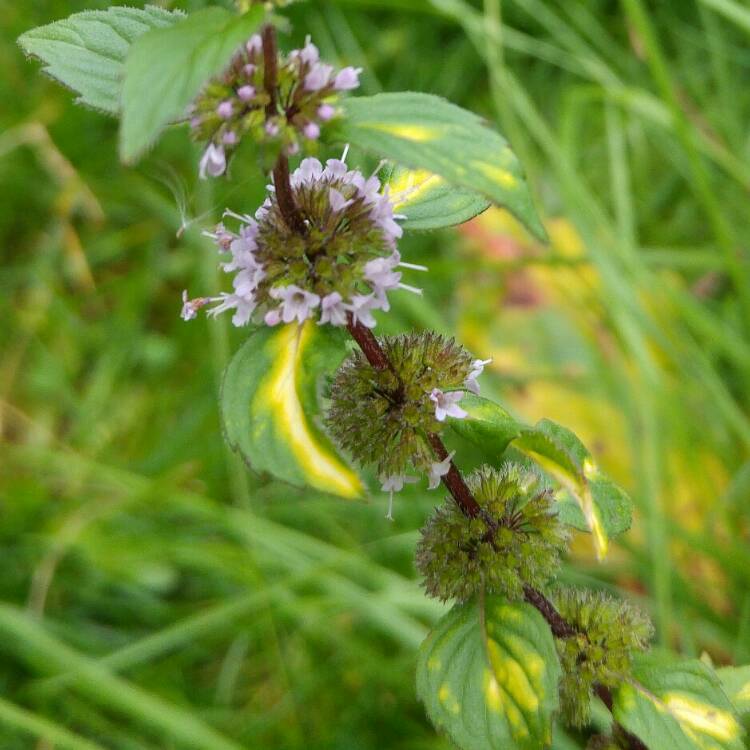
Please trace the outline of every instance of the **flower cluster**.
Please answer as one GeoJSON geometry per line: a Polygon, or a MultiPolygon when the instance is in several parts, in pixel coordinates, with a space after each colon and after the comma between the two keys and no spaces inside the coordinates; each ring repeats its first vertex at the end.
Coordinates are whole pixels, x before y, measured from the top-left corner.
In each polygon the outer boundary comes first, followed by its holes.
{"type": "Polygon", "coordinates": [[[262,37],[256,34],[236,53],[226,71],[220,76],[207,84],[191,106],[189,117],[193,138],[208,144],[200,163],[200,178],[219,176],[225,172],[228,158],[244,136],[250,134],[256,143],[274,142],[288,155],[298,153],[301,143],[318,140],[321,125],[337,114],[336,103],[339,93],[358,88],[360,68],[347,67],[336,72],[333,66],[321,61],[317,47],[308,39],[304,47],[278,59],[276,88],[269,92],[264,87],[265,68],[262,37]]]}
{"type": "Polygon", "coordinates": [[[184,301],[182,317],[190,320],[203,305],[216,302],[210,313],[214,315],[229,309],[234,310],[233,324],[240,326],[249,322],[254,315],[271,325],[316,318],[320,324],[346,325],[348,318],[367,327],[375,327],[374,310],[389,310],[388,292],[401,287],[419,294],[420,290],[402,283],[400,267],[427,270],[423,267],[402,262],[395,243],[402,233],[386,190],[381,193],[381,183],[375,174],[366,179],[359,171],[349,169],[343,158],[328,160],[325,167],[316,158],[306,158],[290,177],[292,196],[304,224],[304,233],[295,231],[287,225],[281,211],[274,186],[269,186],[269,195],[254,217],[225,212],[241,223],[237,232],[229,231],[222,223],[209,235],[221,253],[229,253],[229,260],[222,264],[224,271],[235,274],[233,282],[234,291],[218,297],[184,301]]]}
{"type": "Polygon", "coordinates": [[[524,584],[536,587],[543,586],[553,576],[567,542],[567,533],[554,512],[552,494],[538,474],[509,462],[498,469],[483,465],[467,478],[467,484],[484,512],[476,518],[467,519],[450,497],[434,513],[423,529],[416,555],[416,564],[429,594],[444,601],[451,599],[465,601],[484,587],[486,592],[501,594],[511,599],[522,599],[524,584]]]}
{"type": "Polygon", "coordinates": [[[595,684],[613,688],[629,674],[632,652],[646,650],[653,633],[652,623],[641,611],[626,602],[614,599],[602,593],[572,588],[561,588],[553,592],[552,599],[561,616],[577,631],[577,635],[555,640],[563,672],[560,688],[561,709],[568,725],[579,727],[586,725],[590,718],[590,699],[595,684]]]}
{"type": "Polygon", "coordinates": [[[363,465],[374,465],[379,473],[384,490],[392,493],[414,480],[409,471],[428,473],[431,488],[437,487],[441,477],[449,471],[450,457],[437,460],[429,439],[430,433],[438,433],[446,417],[463,418],[467,413],[459,406],[465,390],[474,389],[479,362],[453,340],[431,332],[379,338],[391,367],[380,370],[372,366],[360,351],[354,352],[338,370],[331,389],[331,405],[327,419],[330,431],[339,444],[363,465]]]}

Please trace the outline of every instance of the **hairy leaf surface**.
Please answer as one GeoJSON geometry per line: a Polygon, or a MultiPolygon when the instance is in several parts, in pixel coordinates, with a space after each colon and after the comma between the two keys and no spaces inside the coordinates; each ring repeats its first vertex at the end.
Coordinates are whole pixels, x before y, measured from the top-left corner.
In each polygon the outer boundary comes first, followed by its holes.
{"type": "Polygon", "coordinates": [[[150,145],[169,122],[183,116],[186,108],[207,81],[226,67],[236,49],[257,30],[264,18],[263,7],[257,6],[241,17],[219,7],[210,7],[196,12],[171,27],[153,30],[139,38],[133,45],[125,65],[125,77],[123,89],[123,117],[121,130],[120,153],[125,162],[133,161],[150,145]]]}
{"type": "Polygon", "coordinates": [[[504,138],[498,133],[485,125],[479,117],[437,96],[412,92],[378,94],[371,97],[352,97],[342,103],[344,115],[334,126],[334,137],[390,159],[407,167],[440,175],[449,183],[478,193],[490,201],[507,208],[537,237],[545,240],[546,234],[537,214],[520,162],[504,138]]]}
{"type": "Polygon", "coordinates": [[[25,53],[42,60],[44,72],[78,94],[77,102],[112,115],[119,114],[125,60],[131,46],[139,37],[152,30],[168,27],[185,18],[182,12],[172,12],[153,6],[142,8],[114,7],[101,11],[86,11],[29,31],[20,36],[18,41],[25,53]]]}
{"type": "Polygon", "coordinates": [[[537,750],[550,744],[552,715],[558,706],[558,684],[560,669],[552,635],[547,624],[537,610],[525,603],[511,603],[500,597],[486,597],[483,604],[476,600],[453,607],[438,623],[420,647],[417,666],[417,691],[432,721],[446,732],[462,750],[486,750],[491,747],[506,750],[537,750]]]}
{"type": "Polygon", "coordinates": [[[522,431],[520,437],[514,441],[513,446],[531,458],[545,471],[561,484],[578,505],[581,513],[576,513],[564,499],[561,508],[561,517],[571,525],[591,531],[599,558],[606,555],[610,538],[630,528],[632,513],[632,504],[626,493],[600,472],[592,456],[574,433],[550,420],[542,419],[533,427],[522,431]]]}
{"type": "Polygon", "coordinates": [[[504,409],[493,401],[470,393],[466,393],[459,404],[467,413],[467,417],[461,419],[449,418],[447,424],[455,433],[478,446],[488,453],[494,454],[498,457],[504,452],[512,440],[519,436],[522,426],[504,409]]]}
{"type": "Polygon", "coordinates": [[[407,217],[399,222],[404,229],[413,230],[429,230],[456,225],[465,222],[483,212],[490,204],[483,196],[474,191],[449,184],[443,177],[422,169],[410,169],[398,166],[393,172],[388,183],[396,212],[407,217]]]}
{"type": "Polygon", "coordinates": [[[615,693],[613,712],[614,718],[629,731],[637,736],[650,748],[668,748],[675,750],[742,750],[744,733],[733,706],[723,691],[716,672],[699,660],[675,662],[668,656],[656,653],[638,655],[634,659],[633,682],[624,682],[615,693]]]}
{"type": "Polygon", "coordinates": [[[272,328],[264,326],[254,331],[227,367],[221,394],[221,410],[227,440],[255,471],[269,473],[296,486],[309,486],[348,498],[360,496],[364,489],[359,477],[346,463],[319,425],[323,379],[335,370],[346,354],[343,333],[328,326],[320,327],[309,321],[301,327],[293,324],[272,328]]]}
{"type": "Polygon", "coordinates": [[[728,697],[740,714],[750,714],[750,665],[746,665],[741,667],[726,667],[718,669],[717,672],[723,688],[728,697]]]}

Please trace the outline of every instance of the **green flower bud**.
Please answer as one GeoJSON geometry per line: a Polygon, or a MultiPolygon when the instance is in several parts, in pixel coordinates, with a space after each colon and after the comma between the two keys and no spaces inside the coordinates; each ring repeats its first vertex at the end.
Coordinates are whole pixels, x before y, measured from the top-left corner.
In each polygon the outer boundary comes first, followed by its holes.
{"type": "Polygon", "coordinates": [[[391,369],[377,370],[369,364],[362,352],[356,351],[344,362],[335,376],[331,391],[331,405],[327,419],[328,428],[336,441],[363,465],[374,465],[381,476],[404,475],[412,468],[418,471],[428,471],[435,460],[427,435],[439,431],[445,415],[439,410],[432,392],[462,388],[472,369],[472,356],[453,340],[430,332],[378,338],[391,364],[391,369]]]}
{"type": "Polygon", "coordinates": [[[484,512],[480,517],[466,519],[451,498],[435,511],[423,529],[416,553],[416,566],[423,577],[426,590],[430,595],[442,600],[455,599],[462,601],[469,598],[483,587],[489,593],[499,593],[511,599],[522,599],[524,583],[536,588],[542,586],[554,575],[559,563],[559,557],[567,542],[567,533],[554,512],[552,494],[539,475],[516,464],[506,463],[499,470],[488,466],[482,466],[467,478],[467,484],[484,512]]]}
{"type": "Polygon", "coordinates": [[[562,714],[569,726],[582,727],[590,721],[590,698],[595,684],[615,688],[630,672],[632,652],[645,650],[653,633],[653,627],[647,616],[631,604],[599,592],[569,588],[559,588],[551,597],[561,616],[578,631],[578,635],[555,640],[563,672],[560,688],[562,714]]]}

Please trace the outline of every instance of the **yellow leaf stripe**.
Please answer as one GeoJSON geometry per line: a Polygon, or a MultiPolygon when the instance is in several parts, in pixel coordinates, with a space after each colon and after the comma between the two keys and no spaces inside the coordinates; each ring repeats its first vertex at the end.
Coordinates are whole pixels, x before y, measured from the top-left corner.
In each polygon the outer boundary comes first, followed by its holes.
{"type": "Polygon", "coordinates": [[[403,169],[389,184],[390,192],[394,204],[394,208],[398,211],[422,200],[425,194],[446,183],[444,179],[438,175],[422,169],[412,170],[403,169]]]}
{"type": "Polygon", "coordinates": [[[363,494],[363,486],[358,476],[317,442],[311,431],[302,406],[297,388],[297,375],[300,369],[303,351],[310,341],[315,331],[314,325],[309,321],[302,326],[291,324],[284,326],[279,336],[274,338],[271,345],[274,364],[264,383],[258,390],[253,403],[258,412],[269,410],[273,417],[273,422],[290,448],[295,459],[304,472],[308,483],[316,488],[348,498],[356,498],[363,494]]]}

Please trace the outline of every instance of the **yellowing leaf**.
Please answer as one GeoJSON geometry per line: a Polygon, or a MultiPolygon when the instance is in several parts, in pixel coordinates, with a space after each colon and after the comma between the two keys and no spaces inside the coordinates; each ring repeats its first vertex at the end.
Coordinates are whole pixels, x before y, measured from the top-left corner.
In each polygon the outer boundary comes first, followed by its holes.
{"type": "Polygon", "coordinates": [[[632,681],[626,682],[615,692],[613,714],[616,720],[651,748],[670,748],[674,750],[742,750],[744,731],[739,721],[734,707],[722,689],[718,676],[709,666],[698,660],[676,662],[666,655],[653,653],[638,655],[634,660],[632,681]]]}
{"type": "Polygon", "coordinates": [[[489,206],[489,202],[481,195],[469,189],[451,185],[442,177],[426,170],[397,167],[392,174],[389,183],[390,194],[395,206],[396,212],[406,217],[401,223],[405,229],[418,230],[427,230],[456,225],[465,222],[482,212],[489,206]]]}
{"type": "Polygon", "coordinates": [[[482,602],[475,601],[454,606],[438,623],[420,648],[417,667],[417,691],[433,723],[445,730],[462,750],[485,750],[491,748],[534,750],[549,745],[551,738],[551,718],[558,705],[558,684],[560,669],[551,632],[541,615],[530,605],[508,602],[500,597],[488,597],[482,602]]]}
{"type": "Polygon", "coordinates": [[[309,486],[347,498],[360,497],[364,489],[361,480],[341,456],[320,426],[321,412],[320,395],[323,378],[333,372],[345,355],[344,337],[339,331],[308,322],[302,326],[292,324],[276,328],[262,327],[253,332],[228,367],[222,388],[221,407],[226,436],[231,446],[240,452],[250,466],[257,471],[265,471],[296,486],[309,486]]]}
{"type": "Polygon", "coordinates": [[[507,208],[538,238],[546,239],[545,230],[537,215],[525,177],[519,161],[502,136],[483,122],[479,117],[434,95],[410,92],[380,94],[370,97],[352,97],[342,103],[344,115],[328,132],[337,140],[349,143],[392,160],[407,167],[439,175],[450,185],[507,208]]]}

